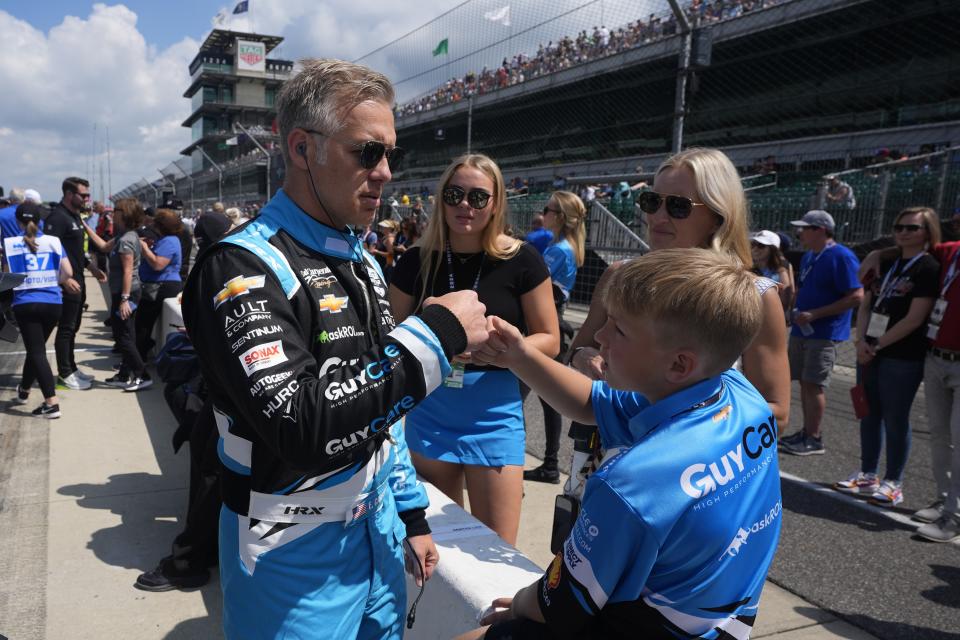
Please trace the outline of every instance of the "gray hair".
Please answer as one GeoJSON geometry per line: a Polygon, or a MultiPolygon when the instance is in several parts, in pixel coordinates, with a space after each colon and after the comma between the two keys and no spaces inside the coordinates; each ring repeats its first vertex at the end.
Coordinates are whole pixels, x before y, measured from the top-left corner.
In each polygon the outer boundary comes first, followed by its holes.
{"type": "MultiPolygon", "coordinates": [[[[290,151],[287,147],[287,137],[293,129],[298,128],[320,131],[326,134],[334,134],[342,128],[342,120],[353,108],[363,102],[372,100],[392,105],[394,101],[394,89],[386,76],[367,67],[336,59],[307,58],[300,61],[301,69],[298,74],[285,83],[276,98],[281,145],[286,162],[290,161],[290,151]]],[[[317,162],[324,163],[325,157],[318,157],[317,162]]]]}
{"type": "Polygon", "coordinates": [[[9,193],[7,199],[11,204],[20,203],[24,202],[25,196],[25,191],[21,188],[12,188],[9,193]]]}

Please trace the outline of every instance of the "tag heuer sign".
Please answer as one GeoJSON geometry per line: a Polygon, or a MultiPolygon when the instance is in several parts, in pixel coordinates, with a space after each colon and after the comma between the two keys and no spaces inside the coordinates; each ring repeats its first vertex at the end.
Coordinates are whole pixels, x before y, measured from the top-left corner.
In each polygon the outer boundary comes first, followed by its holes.
{"type": "Polygon", "coordinates": [[[265,70],[265,44],[260,42],[246,41],[237,39],[237,67],[238,71],[259,71],[261,72],[265,70]]]}

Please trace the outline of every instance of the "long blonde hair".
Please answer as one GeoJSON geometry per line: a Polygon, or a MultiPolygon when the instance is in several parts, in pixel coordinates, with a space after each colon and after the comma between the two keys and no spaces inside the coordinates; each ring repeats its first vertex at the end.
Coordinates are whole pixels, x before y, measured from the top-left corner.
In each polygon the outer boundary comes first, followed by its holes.
{"type": "Polygon", "coordinates": [[[746,269],[753,265],[748,234],[749,225],[747,200],[736,168],[727,156],[720,150],[711,148],[690,148],[668,157],[657,170],[657,174],[668,168],[688,168],[693,174],[698,198],[714,213],[721,217],[722,223],[710,239],[710,247],[718,251],[729,253],[738,258],[746,269]]]}
{"type": "MultiPolygon", "coordinates": [[[[505,185],[500,168],[492,159],[483,154],[466,154],[457,158],[449,165],[440,178],[437,193],[440,197],[455,172],[462,167],[468,167],[481,171],[490,178],[494,186],[492,196],[488,205],[491,209],[489,222],[483,230],[481,238],[481,245],[488,259],[499,260],[506,260],[516,255],[522,243],[518,240],[512,239],[508,242],[500,241],[506,228],[507,208],[505,185]]],[[[420,270],[422,285],[420,304],[428,296],[439,270],[441,252],[445,251],[448,240],[448,232],[445,216],[446,205],[439,196],[436,201],[437,205],[419,242],[421,263],[420,270]]]]}
{"type": "Polygon", "coordinates": [[[577,267],[582,267],[585,257],[585,245],[586,233],[585,224],[586,208],[580,197],[570,191],[557,191],[552,194],[551,198],[556,200],[560,209],[559,215],[562,219],[561,236],[569,242],[573,250],[575,260],[577,267]]]}

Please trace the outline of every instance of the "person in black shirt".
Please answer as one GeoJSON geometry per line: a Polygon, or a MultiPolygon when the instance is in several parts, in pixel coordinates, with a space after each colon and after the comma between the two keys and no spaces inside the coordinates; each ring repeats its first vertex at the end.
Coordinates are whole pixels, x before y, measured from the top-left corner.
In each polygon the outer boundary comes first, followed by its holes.
{"type": "Polygon", "coordinates": [[[90,200],[89,181],[76,177],[67,177],[62,184],[62,199],[51,211],[44,222],[44,233],[58,237],[71,264],[74,276],[62,285],[63,295],[62,310],[55,339],[55,346],[58,374],[57,387],[81,390],[90,388],[93,377],[79,370],[76,364],[74,355],[76,335],[79,330],[86,293],[83,271],[87,267],[99,282],[106,282],[106,276],[98,267],[86,258],[84,248],[84,229],[80,213],[90,200]]]}
{"type": "Polygon", "coordinates": [[[881,275],[866,288],[858,313],[856,333],[858,376],[864,386],[870,413],[860,421],[861,445],[861,469],[833,486],[839,491],[867,496],[873,503],[890,508],[903,501],[902,478],[910,447],[909,413],[923,375],[927,346],[927,320],[939,292],[940,263],[926,250],[940,241],[939,223],[933,209],[914,207],[903,210],[895,220],[894,237],[899,252],[895,259],[881,263],[881,275]],[[877,476],[881,448],[886,439],[886,468],[882,483],[877,476]]]}
{"type": "MultiPolygon", "coordinates": [[[[504,182],[498,166],[487,156],[475,154],[459,157],[445,171],[440,182],[441,199],[418,245],[408,249],[396,265],[388,292],[397,322],[419,311],[425,299],[458,290],[474,289],[486,307],[487,316],[496,315],[521,328],[531,346],[553,358],[559,352],[559,325],[554,305],[550,275],[537,249],[505,235],[506,205],[504,182]]],[[[407,438],[416,470],[462,507],[465,476],[472,513],[512,545],[516,542],[521,504],[525,435],[519,384],[513,373],[496,367],[473,365],[468,357],[460,359],[450,376],[407,416],[407,438]]]]}

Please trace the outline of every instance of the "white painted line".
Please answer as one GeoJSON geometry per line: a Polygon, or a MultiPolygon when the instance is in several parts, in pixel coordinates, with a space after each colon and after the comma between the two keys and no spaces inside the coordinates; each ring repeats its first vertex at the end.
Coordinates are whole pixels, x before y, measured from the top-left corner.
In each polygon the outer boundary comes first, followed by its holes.
{"type": "MultiPolygon", "coordinates": [[[[88,352],[92,353],[96,352],[111,351],[113,347],[106,347],[100,347],[80,348],[74,349],[74,352],[88,352]]],[[[2,352],[0,355],[27,355],[27,351],[13,351],[11,352],[2,352]]],[[[46,352],[48,355],[55,354],[55,349],[47,349],[46,352]]]]}
{"type": "MultiPolygon", "coordinates": [[[[906,515],[871,504],[850,494],[843,493],[786,472],[780,471],[780,477],[784,479],[847,504],[885,517],[915,530],[924,524],[913,520],[906,515]]],[[[951,543],[960,546],[960,537],[951,543]]]]}

